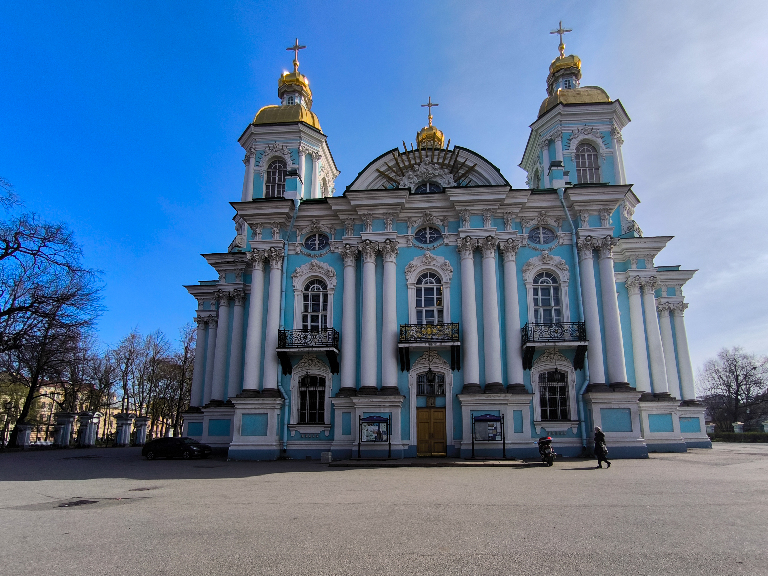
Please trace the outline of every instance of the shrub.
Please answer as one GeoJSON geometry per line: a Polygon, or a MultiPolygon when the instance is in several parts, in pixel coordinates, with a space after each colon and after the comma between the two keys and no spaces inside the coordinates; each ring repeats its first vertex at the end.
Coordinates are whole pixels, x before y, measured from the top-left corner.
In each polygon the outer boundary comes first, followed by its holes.
{"type": "Polygon", "coordinates": [[[708,435],[713,442],[725,442],[748,443],[768,443],[768,433],[762,432],[749,432],[741,433],[728,432],[724,433],[717,433],[708,435]]]}

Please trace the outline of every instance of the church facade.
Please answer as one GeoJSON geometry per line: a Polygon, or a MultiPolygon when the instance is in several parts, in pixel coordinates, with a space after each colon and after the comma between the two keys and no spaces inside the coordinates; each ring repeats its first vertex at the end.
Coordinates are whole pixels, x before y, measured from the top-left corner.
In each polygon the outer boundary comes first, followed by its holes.
{"type": "Polygon", "coordinates": [[[433,124],[429,99],[429,124],[418,132],[416,145],[391,148],[368,163],[341,195],[335,192],[336,165],[312,104],[308,79],[298,71],[298,40],[295,46],[294,70],[278,79],[279,104],[263,107],[238,140],[247,153],[241,201],[233,202],[236,236],[226,251],[203,255],[218,277],[185,287],[197,301],[197,344],[190,410],[185,414],[184,434],[228,451],[232,459],[318,458],[327,451],[335,458],[440,456],[533,457],[539,436],[551,436],[557,453],[574,456],[589,450],[593,426],[602,426],[613,457],[646,457],[649,451],[684,451],[689,447],[709,447],[702,405],[696,401],[685,327],[683,286],[696,272],[656,262],[671,236],[645,237],[632,215],[639,200],[625,178],[621,132],[630,120],[622,105],[597,86],[581,86],[581,61],[565,54],[561,39],[560,54],[549,67],[547,95],[532,126],[520,167],[527,172],[527,189],[513,189],[500,170],[475,151],[451,144],[433,124]]]}

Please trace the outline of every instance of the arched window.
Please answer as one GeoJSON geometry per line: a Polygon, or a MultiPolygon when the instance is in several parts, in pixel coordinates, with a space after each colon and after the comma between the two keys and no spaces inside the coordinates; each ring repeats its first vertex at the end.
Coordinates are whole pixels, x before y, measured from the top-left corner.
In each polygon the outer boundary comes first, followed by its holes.
{"type": "Polygon", "coordinates": [[[439,324],[443,323],[443,288],[441,279],[435,272],[426,272],[418,277],[416,284],[416,324],[439,324]]]}
{"type": "Polygon", "coordinates": [[[302,329],[312,331],[322,331],[327,329],[328,292],[326,283],[318,279],[312,279],[305,285],[303,293],[302,329]]]}
{"type": "Polygon", "coordinates": [[[585,143],[579,143],[576,148],[575,160],[577,171],[577,179],[578,183],[601,183],[599,164],[599,159],[597,151],[591,144],[585,143]]]}
{"type": "Polygon", "coordinates": [[[542,421],[565,421],[570,420],[569,413],[569,402],[568,377],[566,372],[555,369],[548,371],[539,373],[539,398],[542,421]]]}
{"type": "Polygon", "coordinates": [[[276,159],[271,161],[266,172],[266,181],[265,198],[284,197],[285,193],[285,185],[287,168],[285,160],[281,159],[276,159]]]}
{"type": "Polygon", "coordinates": [[[546,323],[544,324],[558,323],[562,321],[560,290],[558,279],[552,274],[548,272],[542,272],[534,276],[533,287],[534,323],[546,323]]]}
{"type": "Polygon", "coordinates": [[[299,405],[298,424],[323,424],[325,413],[325,394],[326,380],[324,376],[310,374],[306,374],[300,379],[298,388],[299,398],[299,405]]]}
{"type": "Polygon", "coordinates": [[[439,183],[431,181],[428,181],[417,186],[414,191],[415,194],[438,193],[443,191],[443,187],[439,183]]]}

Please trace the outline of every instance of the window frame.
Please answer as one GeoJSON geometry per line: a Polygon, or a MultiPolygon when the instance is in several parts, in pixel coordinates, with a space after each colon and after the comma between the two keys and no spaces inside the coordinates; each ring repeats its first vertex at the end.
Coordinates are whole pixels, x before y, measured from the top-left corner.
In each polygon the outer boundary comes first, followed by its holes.
{"type": "Polygon", "coordinates": [[[264,183],[264,198],[285,198],[288,164],[284,158],[280,157],[275,157],[270,159],[265,170],[264,183]],[[270,178],[274,171],[277,171],[276,175],[277,181],[270,184],[270,178]],[[273,166],[279,164],[282,168],[283,179],[280,183],[279,178],[281,171],[279,168],[273,168],[273,166]],[[275,186],[276,188],[271,194],[270,186],[275,186]],[[282,185],[282,194],[277,194],[279,193],[282,185]]]}
{"type": "Polygon", "coordinates": [[[563,322],[562,303],[562,293],[559,278],[553,273],[547,270],[542,270],[535,275],[532,282],[533,298],[533,322],[543,324],[557,324],[563,322]],[[551,311],[551,318],[548,322],[545,317],[547,316],[547,311],[551,311]],[[536,281],[543,276],[542,280],[548,280],[550,276],[553,282],[536,281]],[[542,294],[542,290],[552,290],[548,295],[542,294]],[[545,304],[542,302],[546,297],[550,304],[545,304]]]}
{"type": "Polygon", "coordinates": [[[413,194],[433,194],[440,193],[444,192],[444,187],[439,183],[432,180],[428,180],[420,183],[413,188],[413,194]],[[430,184],[440,189],[436,190],[430,190],[430,184]],[[427,189],[424,191],[418,191],[422,186],[426,186],[427,189]]]}
{"type": "Polygon", "coordinates": [[[288,427],[292,437],[297,431],[301,434],[319,434],[323,432],[328,435],[331,429],[331,389],[333,385],[332,375],[327,364],[313,354],[305,354],[292,370],[290,387],[291,395],[291,401],[290,418],[288,427]],[[323,411],[323,423],[300,423],[300,382],[305,375],[323,377],[325,381],[325,389],[323,397],[324,404],[323,411]]]}
{"type": "Polygon", "coordinates": [[[535,316],[533,281],[540,272],[548,272],[554,275],[558,280],[560,287],[561,313],[561,322],[570,322],[570,316],[569,293],[570,279],[570,273],[568,265],[562,258],[549,254],[543,255],[529,259],[524,265],[522,270],[524,283],[526,287],[527,305],[527,322],[535,322],[536,314],[535,316]]]}
{"type": "Polygon", "coordinates": [[[417,324],[416,317],[416,283],[423,273],[428,272],[435,273],[441,280],[443,288],[443,323],[452,323],[450,304],[451,299],[450,286],[453,273],[453,269],[449,262],[441,256],[436,256],[429,252],[423,255],[415,258],[405,266],[406,281],[408,288],[408,296],[409,324],[417,324]]]}
{"type": "Polygon", "coordinates": [[[442,278],[437,272],[430,270],[425,270],[416,280],[415,310],[416,320],[415,324],[424,325],[430,324],[433,325],[445,323],[444,318],[445,313],[444,306],[445,302],[442,278]],[[433,322],[425,321],[429,311],[433,313],[433,322]],[[433,305],[427,306],[424,301],[428,298],[432,298],[433,305]],[[427,283],[419,282],[425,277],[429,280],[437,280],[427,283]],[[433,294],[425,294],[425,291],[433,291],[433,294]]]}
{"type": "Polygon", "coordinates": [[[572,362],[555,349],[547,348],[534,362],[531,368],[531,384],[533,389],[534,425],[538,435],[542,427],[549,432],[558,431],[564,431],[570,428],[575,432],[578,428],[579,422],[576,401],[576,373],[572,362]],[[556,370],[566,375],[568,420],[546,420],[542,419],[541,402],[541,394],[540,375],[556,370]]]}
{"type": "Polygon", "coordinates": [[[581,141],[575,147],[573,156],[574,164],[576,169],[577,183],[582,184],[586,184],[601,183],[600,151],[590,141],[581,141]],[[580,162],[584,162],[585,166],[579,166],[580,162]],[[589,165],[592,160],[595,165],[589,165]],[[588,176],[585,181],[582,176],[588,176]],[[584,148],[591,149],[585,152],[584,148]]]}
{"type": "Polygon", "coordinates": [[[334,327],[334,299],[337,276],[335,271],[331,266],[324,262],[317,260],[313,260],[295,269],[292,275],[294,295],[294,306],[293,329],[302,329],[303,325],[303,303],[304,289],[311,280],[318,279],[324,282],[327,287],[327,311],[326,316],[327,325],[326,329],[330,329],[334,327]]]}
{"type": "Polygon", "coordinates": [[[442,231],[438,227],[431,225],[425,225],[418,228],[413,234],[415,241],[421,245],[427,246],[431,246],[444,239],[442,231]],[[423,230],[427,236],[427,240],[423,241],[417,238],[417,234],[423,230]],[[433,233],[429,231],[433,231],[437,234],[434,239],[430,241],[430,234],[433,233]]]}

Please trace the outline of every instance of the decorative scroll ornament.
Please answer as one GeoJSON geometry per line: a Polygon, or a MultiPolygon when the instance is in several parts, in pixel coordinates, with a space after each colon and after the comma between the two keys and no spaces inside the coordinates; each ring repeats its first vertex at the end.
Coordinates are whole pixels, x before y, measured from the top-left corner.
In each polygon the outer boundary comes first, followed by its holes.
{"type": "Polygon", "coordinates": [[[601,227],[606,227],[610,226],[611,211],[607,209],[603,208],[599,210],[599,214],[601,222],[601,227]]]}
{"type": "Polygon", "coordinates": [[[625,285],[630,295],[639,294],[642,283],[642,280],[640,276],[629,276],[625,283],[625,285]]]}
{"type": "Polygon", "coordinates": [[[658,312],[660,316],[667,316],[674,307],[673,303],[669,302],[658,302],[656,307],[658,312]]]}
{"type": "Polygon", "coordinates": [[[549,252],[545,251],[539,256],[528,260],[525,264],[522,269],[523,278],[526,283],[532,283],[535,274],[541,270],[547,268],[557,271],[557,274],[563,284],[568,283],[570,273],[567,263],[560,257],[552,255],[549,252]]]}
{"type": "Polygon", "coordinates": [[[236,305],[242,305],[245,300],[245,292],[241,289],[234,289],[231,294],[233,300],[236,305]]]}
{"type": "Polygon", "coordinates": [[[582,211],[577,214],[579,215],[578,216],[580,221],[580,227],[583,228],[588,228],[589,226],[589,218],[590,214],[588,212],[582,211]]]}
{"type": "Polygon", "coordinates": [[[457,246],[460,253],[462,259],[468,258],[472,258],[473,252],[477,246],[477,242],[475,239],[468,237],[464,237],[459,239],[457,246]]]}
{"type": "Polygon", "coordinates": [[[364,262],[375,262],[375,256],[379,249],[379,244],[370,240],[363,240],[361,247],[364,262]]]}
{"type": "Polygon", "coordinates": [[[618,245],[618,239],[611,236],[606,236],[599,240],[599,246],[600,258],[612,258],[612,249],[618,245]]]}
{"type": "Polygon", "coordinates": [[[254,250],[246,254],[246,259],[251,265],[253,270],[263,270],[266,256],[266,252],[262,250],[254,250]]]}
{"type": "Polygon", "coordinates": [[[302,291],[307,280],[311,277],[321,277],[326,283],[329,290],[332,290],[336,284],[336,272],[331,266],[323,262],[313,260],[297,268],[292,274],[294,291],[302,291]]]}
{"type": "Polygon", "coordinates": [[[624,142],[621,133],[620,129],[616,126],[614,125],[611,130],[611,135],[615,143],[619,146],[623,145],[624,142]]]}
{"type": "Polygon", "coordinates": [[[385,231],[390,232],[392,231],[395,215],[394,213],[388,213],[384,215],[385,229],[385,231]]]}
{"type": "Polygon", "coordinates": [[[515,237],[503,241],[498,245],[503,254],[505,262],[514,261],[516,256],[516,252],[525,244],[525,240],[520,237],[515,237]]]}
{"type": "Polygon", "coordinates": [[[503,215],[505,230],[506,231],[512,231],[513,221],[513,214],[510,212],[505,212],[503,215]]]}
{"type": "Polygon", "coordinates": [[[482,215],[483,213],[483,227],[486,228],[490,228],[492,223],[493,210],[491,209],[484,209],[482,215]]]}
{"type": "Polygon", "coordinates": [[[479,241],[479,244],[483,254],[483,258],[494,258],[498,244],[498,239],[493,236],[487,236],[487,237],[479,241]]]}
{"type": "Polygon", "coordinates": [[[417,166],[405,172],[399,183],[399,188],[408,188],[414,191],[417,185],[425,181],[434,181],[445,187],[451,187],[455,185],[453,176],[448,169],[443,168],[437,164],[429,162],[422,162],[417,166]]]}
{"type": "Polygon", "coordinates": [[[642,286],[644,291],[653,293],[656,289],[658,285],[658,279],[655,275],[650,277],[647,277],[642,280],[642,286]]]}
{"type": "Polygon", "coordinates": [[[390,239],[388,239],[378,245],[382,254],[383,260],[386,262],[394,262],[398,254],[398,246],[397,242],[390,239]]]}
{"type": "Polygon", "coordinates": [[[264,150],[258,168],[263,178],[268,167],[270,162],[277,157],[284,159],[287,168],[291,168],[296,167],[293,162],[290,150],[286,145],[277,143],[271,143],[266,146],[264,150]]]}
{"type": "Polygon", "coordinates": [[[462,228],[470,228],[470,220],[471,212],[467,209],[459,211],[459,214],[462,228]]]}
{"type": "Polygon", "coordinates": [[[411,371],[418,373],[425,369],[437,369],[444,372],[450,372],[450,366],[447,361],[440,356],[435,350],[428,350],[423,354],[412,364],[411,371]]]}
{"type": "Polygon", "coordinates": [[[373,214],[369,213],[362,213],[361,216],[363,220],[366,232],[372,232],[372,230],[373,214]]]}
{"type": "Polygon", "coordinates": [[[416,276],[422,272],[424,268],[432,268],[440,272],[444,283],[450,282],[453,274],[453,269],[449,262],[444,258],[440,256],[436,256],[428,252],[421,256],[417,257],[407,264],[404,270],[406,277],[408,283],[415,283],[417,279],[416,276]]]}
{"type": "Polygon", "coordinates": [[[282,266],[284,255],[284,251],[282,248],[270,247],[266,252],[266,258],[268,259],[269,263],[272,268],[282,268],[282,266]]]}
{"type": "Polygon", "coordinates": [[[344,222],[345,230],[344,235],[348,237],[353,236],[354,234],[354,220],[352,219],[345,219],[344,222]]]}
{"type": "Polygon", "coordinates": [[[572,132],[566,140],[567,153],[569,153],[574,161],[577,147],[580,142],[585,139],[597,145],[600,154],[604,159],[608,144],[606,137],[600,130],[593,126],[582,126],[572,132]]]}
{"type": "Polygon", "coordinates": [[[329,367],[315,356],[313,355],[304,355],[293,369],[292,374],[294,378],[302,376],[306,374],[324,374],[330,377],[330,371],[329,367]]]}

